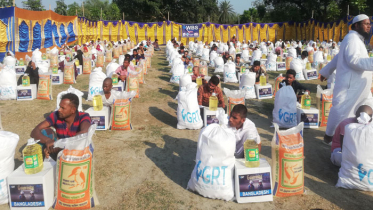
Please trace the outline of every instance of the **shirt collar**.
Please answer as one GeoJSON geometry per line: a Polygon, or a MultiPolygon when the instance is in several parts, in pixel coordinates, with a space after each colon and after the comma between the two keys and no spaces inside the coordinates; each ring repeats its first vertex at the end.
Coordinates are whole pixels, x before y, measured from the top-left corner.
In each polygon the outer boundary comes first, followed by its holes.
{"type": "Polygon", "coordinates": [[[361,34],[354,30],[352,30],[348,33],[355,33],[360,39],[360,40],[364,42],[364,38],[361,34]]]}

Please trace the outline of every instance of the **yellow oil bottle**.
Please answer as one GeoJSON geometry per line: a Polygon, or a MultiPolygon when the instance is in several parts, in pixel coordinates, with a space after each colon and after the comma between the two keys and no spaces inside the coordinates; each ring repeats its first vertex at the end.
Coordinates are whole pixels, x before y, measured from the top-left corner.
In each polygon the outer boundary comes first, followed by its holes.
{"type": "Polygon", "coordinates": [[[188,71],[189,74],[193,74],[193,67],[190,63],[187,67],[188,71]]]}
{"type": "Polygon", "coordinates": [[[76,67],[80,66],[79,65],[79,60],[76,59],[75,62],[76,67]]]}
{"type": "Polygon", "coordinates": [[[52,68],[52,74],[58,74],[58,69],[57,65],[54,65],[52,68]]]}
{"type": "Polygon", "coordinates": [[[98,111],[102,110],[103,106],[102,100],[102,96],[100,95],[95,95],[93,98],[93,105],[94,111],[98,111]]]}
{"type": "Polygon", "coordinates": [[[279,54],[279,57],[278,55],[276,61],[278,62],[282,62],[282,58],[279,54]]]}
{"type": "Polygon", "coordinates": [[[24,62],[23,58],[20,58],[19,65],[20,66],[24,66],[24,62]]]}
{"type": "Polygon", "coordinates": [[[264,54],[262,54],[262,59],[267,59],[267,56],[264,54]]]}
{"type": "Polygon", "coordinates": [[[44,52],[42,55],[42,60],[46,60],[47,58],[46,54],[44,52]]]}
{"type": "Polygon", "coordinates": [[[22,86],[29,86],[30,84],[30,76],[29,78],[28,74],[24,74],[22,77],[22,86]]]}
{"type": "Polygon", "coordinates": [[[24,170],[26,174],[35,174],[43,170],[43,158],[42,149],[41,145],[37,144],[38,141],[36,141],[33,139],[29,139],[27,144],[23,151],[22,150],[24,161],[24,170]]]}
{"type": "Polygon", "coordinates": [[[112,79],[112,84],[114,85],[118,84],[118,74],[114,73],[113,72],[112,79]]]}
{"type": "Polygon", "coordinates": [[[201,77],[197,77],[196,80],[197,85],[199,88],[202,84],[202,78],[201,77]]]}
{"type": "Polygon", "coordinates": [[[260,77],[260,86],[265,86],[267,84],[266,77],[263,72],[262,75],[260,77]]]}
{"type": "Polygon", "coordinates": [[[240,68],[240,73],[243,74],[246,72],[246,69],[245,65],[242,65],[240,68]]]}
{"type": "Polygon", "coordinates": [[[216,93],[212,93],[212,96],[210,96],[209,101],[209,110],[214,111],[216,111],[218,106],[218,99],[216,95],[216,93]]]}
{"type": "Polygon", "coordinates": [[[311,70],[312,68],[311,64],[312,63],[308,62],[306,64],[306,70],[311,70]]]}
{"type": "Polygon", "coordinates": [[[327,55],[327,60],[329,63],[332,59],[332,56],[331,55],[327,55]]]}
{"type": "Polygon", "coordinates": [[[259,167],[260,164],[259,159],[259,149],[258,145],[255,140],[247,139],[244,144],[244,148],[245,166],[248,167],[252,168],[256,167],[259,167]]]}
{"type": "Polygon", "coordinates": [[[307,93],[309,92],[305,92],[303,96],[301,98],[301,103],[302,109],[310,109],[311,103],[311,96],[307,93]]]}

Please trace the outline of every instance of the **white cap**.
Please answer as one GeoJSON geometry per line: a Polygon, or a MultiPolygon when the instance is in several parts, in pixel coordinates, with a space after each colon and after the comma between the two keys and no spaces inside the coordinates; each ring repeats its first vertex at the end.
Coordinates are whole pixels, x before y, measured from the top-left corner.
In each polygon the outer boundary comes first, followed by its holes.
{"type": "Polygon", "coordinates": [[[360,15],[355,16],[352,22],[352,24],[365,20],[370,18],[368,16],[364,14],[360,14],[360,15]]]}
{"type": "Polygon", "coordinates": [[[332,41],[332,39],[329,40],[332,41]]]}

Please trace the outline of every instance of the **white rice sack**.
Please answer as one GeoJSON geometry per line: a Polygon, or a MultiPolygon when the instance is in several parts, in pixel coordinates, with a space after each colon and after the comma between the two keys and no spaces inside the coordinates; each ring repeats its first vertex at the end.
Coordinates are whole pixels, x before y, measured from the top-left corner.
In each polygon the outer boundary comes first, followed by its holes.
{"type": "Polygon", "coordinates": [[[170,80],[171,83],[174,83],[179,84],[180,77],[183,75],[184,75],[184,66],[183,64],[179,64],[175,66],[172,72],[172,76],[170,80]]]}
{"type": "Polygon", "coordinates": [[[241,57],[243,60],[243,61],[247,63],[248,61],[249,63],[249,56],[250,58],[249,54],[249,50],[246,49],[242,51],[242,53],[241,57]]]}
{"type": "Polygon", "coordinates": [[[238,82],[236,75],[235,67],[235,63],[234,63],[230,61],[228,62],[224,65],[224,81],[225,83],[229,82],[236,83],[238,82]]]}
{"type": "Polygon", "coordinates": [[[297,126],[297,98],[293,89],[291,86],[286,86],[286,83],[282,83],[282,88],[276,92],[276,93],[273,112],[272,111],[273,117],[273,122],[278,124],[280,126],[278,127],[287,128],[291,128],[297,126]]]}
{"type": "Polygon", "coordinates": [[[113,74],[117,69],[117,68],[122,65],[118,65],[120,64],[116,63],[116,59],[113,59],[106,67],[106,73],[107,77],[110,77],[111,78],[113,74]]]}
{"type": "Polygon", "coordinates": [[[177,117],[178,121],[177,128],[180,129],[198,129],[202,128],[203,124],[203,123],[197,98],[197,94],[198,90],[197,85],[196,83],[190,83],[185,87],[187,88],[182,88],[179,92],[178,97],[177,95],[178,100],[177,117]]]}
{"type": "Polygon", "coordinates": [[[202,52],[202,55],[201,60],[209,61],[209,49],[205,48],[204,48],[202,52]]]}
{"type": "Polygon", "coordinates": [[[276,63],[277,55],[273,53],[269,53],[268,58],[267,56],[266,66],[266,70],[269,71],[276,71],[276,63]]]}
{"type": "MultiPolygon", "coordinates": [[[[16,62],[17,60],[12,56],[6,56],[3,60],[3,64],[14,70],[15,68],[16,62]]],[[[28,65],[28,63],[25,63],[25,65],[28,65]]]]}
{"type": "Polygon", "coordinates": [[[187,87],[188,84],[192,83],[192,80],[191,75],[187,74],[183,74],[185,75],[180,76],[179,85],[180,88],[178,89],[184,88],[182,87],[187,87]]]}
{"type": "Polygon", "coordinates": [[[102,87],[104,79],[107,77],[102,71],[102,69],[103,68],[99,67],[93,70],[90,75],[89,86],[88,96],[87,100],[89,101],[93,99],[93,96],[97,95],[102,93],[103,90],[102,87]]]}
{"type": "Polygon", "coordinates": [[[42,54],[39,50],[38,48],[36,49],[32,52],[32,57],[31,57],[33,62],[35,62],[41,60],[42,60],[42,54]]]}
{"type": "Polygon", "coordinates": [[[295,70],[296,74],[296,75],[295,79],[298,80],[305,80],[303,73],[303,63],[301,59],[296,58],[292,60],[290,64],[290,69],[291,69],[295,70]]]}
{"type": "Polygon", "coordinates": [[[288,55],[286,56],[290,57],[297,58],[297,53],[295,48],[289,48],[288,53],[288,55]]]}
{"type": "Polygon", "coordinates": [[[13,70],[15,69],[10,68],[7,66],[5,66],[0,72],[0,100],[16,100],[17,96],[17,83],[16,72],[13,70]]]}
{"type": "Polygon", "coordinates": [[[215,63],[215,69],[214,73],[220,73],[224,72],[224,61],[222,57],[218,56],[219,57],[216,57],[214,61],[215,63]]]}
{"type": "Polygon", "coordinates": [[[314,54],[314,61],[315,65],[319,64],[324,62],[323,56],[323,52],[321,51],[316,51],[314,54]]]}
{"type": "Polygon", "coordinates": [[[245,90],[245,99],[251,99],[256,98],[255,86],[256,74],[256,73],[247,71],[247,72],[242,75],[241,74],[240,80],[239,89],[244,90],[245,90]]]}
{"type": "Polygon", "coordinates": [[[215,62],[214,62],[216,57],[218,57],[218,55],[216,51],[211,51],[210,56],[210,67],[215,67],[215,62]]]}
{"type": "Polygon", "coordinates": [[[262,52],[260,50],[257,50],[253,51],[252,55],[251,66],[253,65],[254,61],[260,61],[262,56],[262,52]]]}

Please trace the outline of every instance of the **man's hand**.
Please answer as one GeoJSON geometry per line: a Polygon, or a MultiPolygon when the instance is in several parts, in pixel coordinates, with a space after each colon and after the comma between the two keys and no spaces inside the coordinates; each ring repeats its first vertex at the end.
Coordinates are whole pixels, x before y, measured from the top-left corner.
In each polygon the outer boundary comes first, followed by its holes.
{"type": "Polygon", "coordinates": [[[121,75],[120,77],[119,75],[119,79],[124,82],[126,80],[126,76],[125,75],[121,75]]]}
{"type": "Polygon", "coordinates": [[[45,158],[48,159],[50,155],[50,154],[47,148],[44,149],[45,158]]]}
{"type": "Polygon", "coordinates": [[[53,151],[54,144],[54,140],[53,140],[49,138],[48,139],[45,145],[46,145],[46,149],[48,150],[48,153],[52,153],[53,151]]]}
{"type": "Polygon", "coordinates": [[[325,77],[320,74],[320,81],[323,82],[327,80],[325,77]]]}

